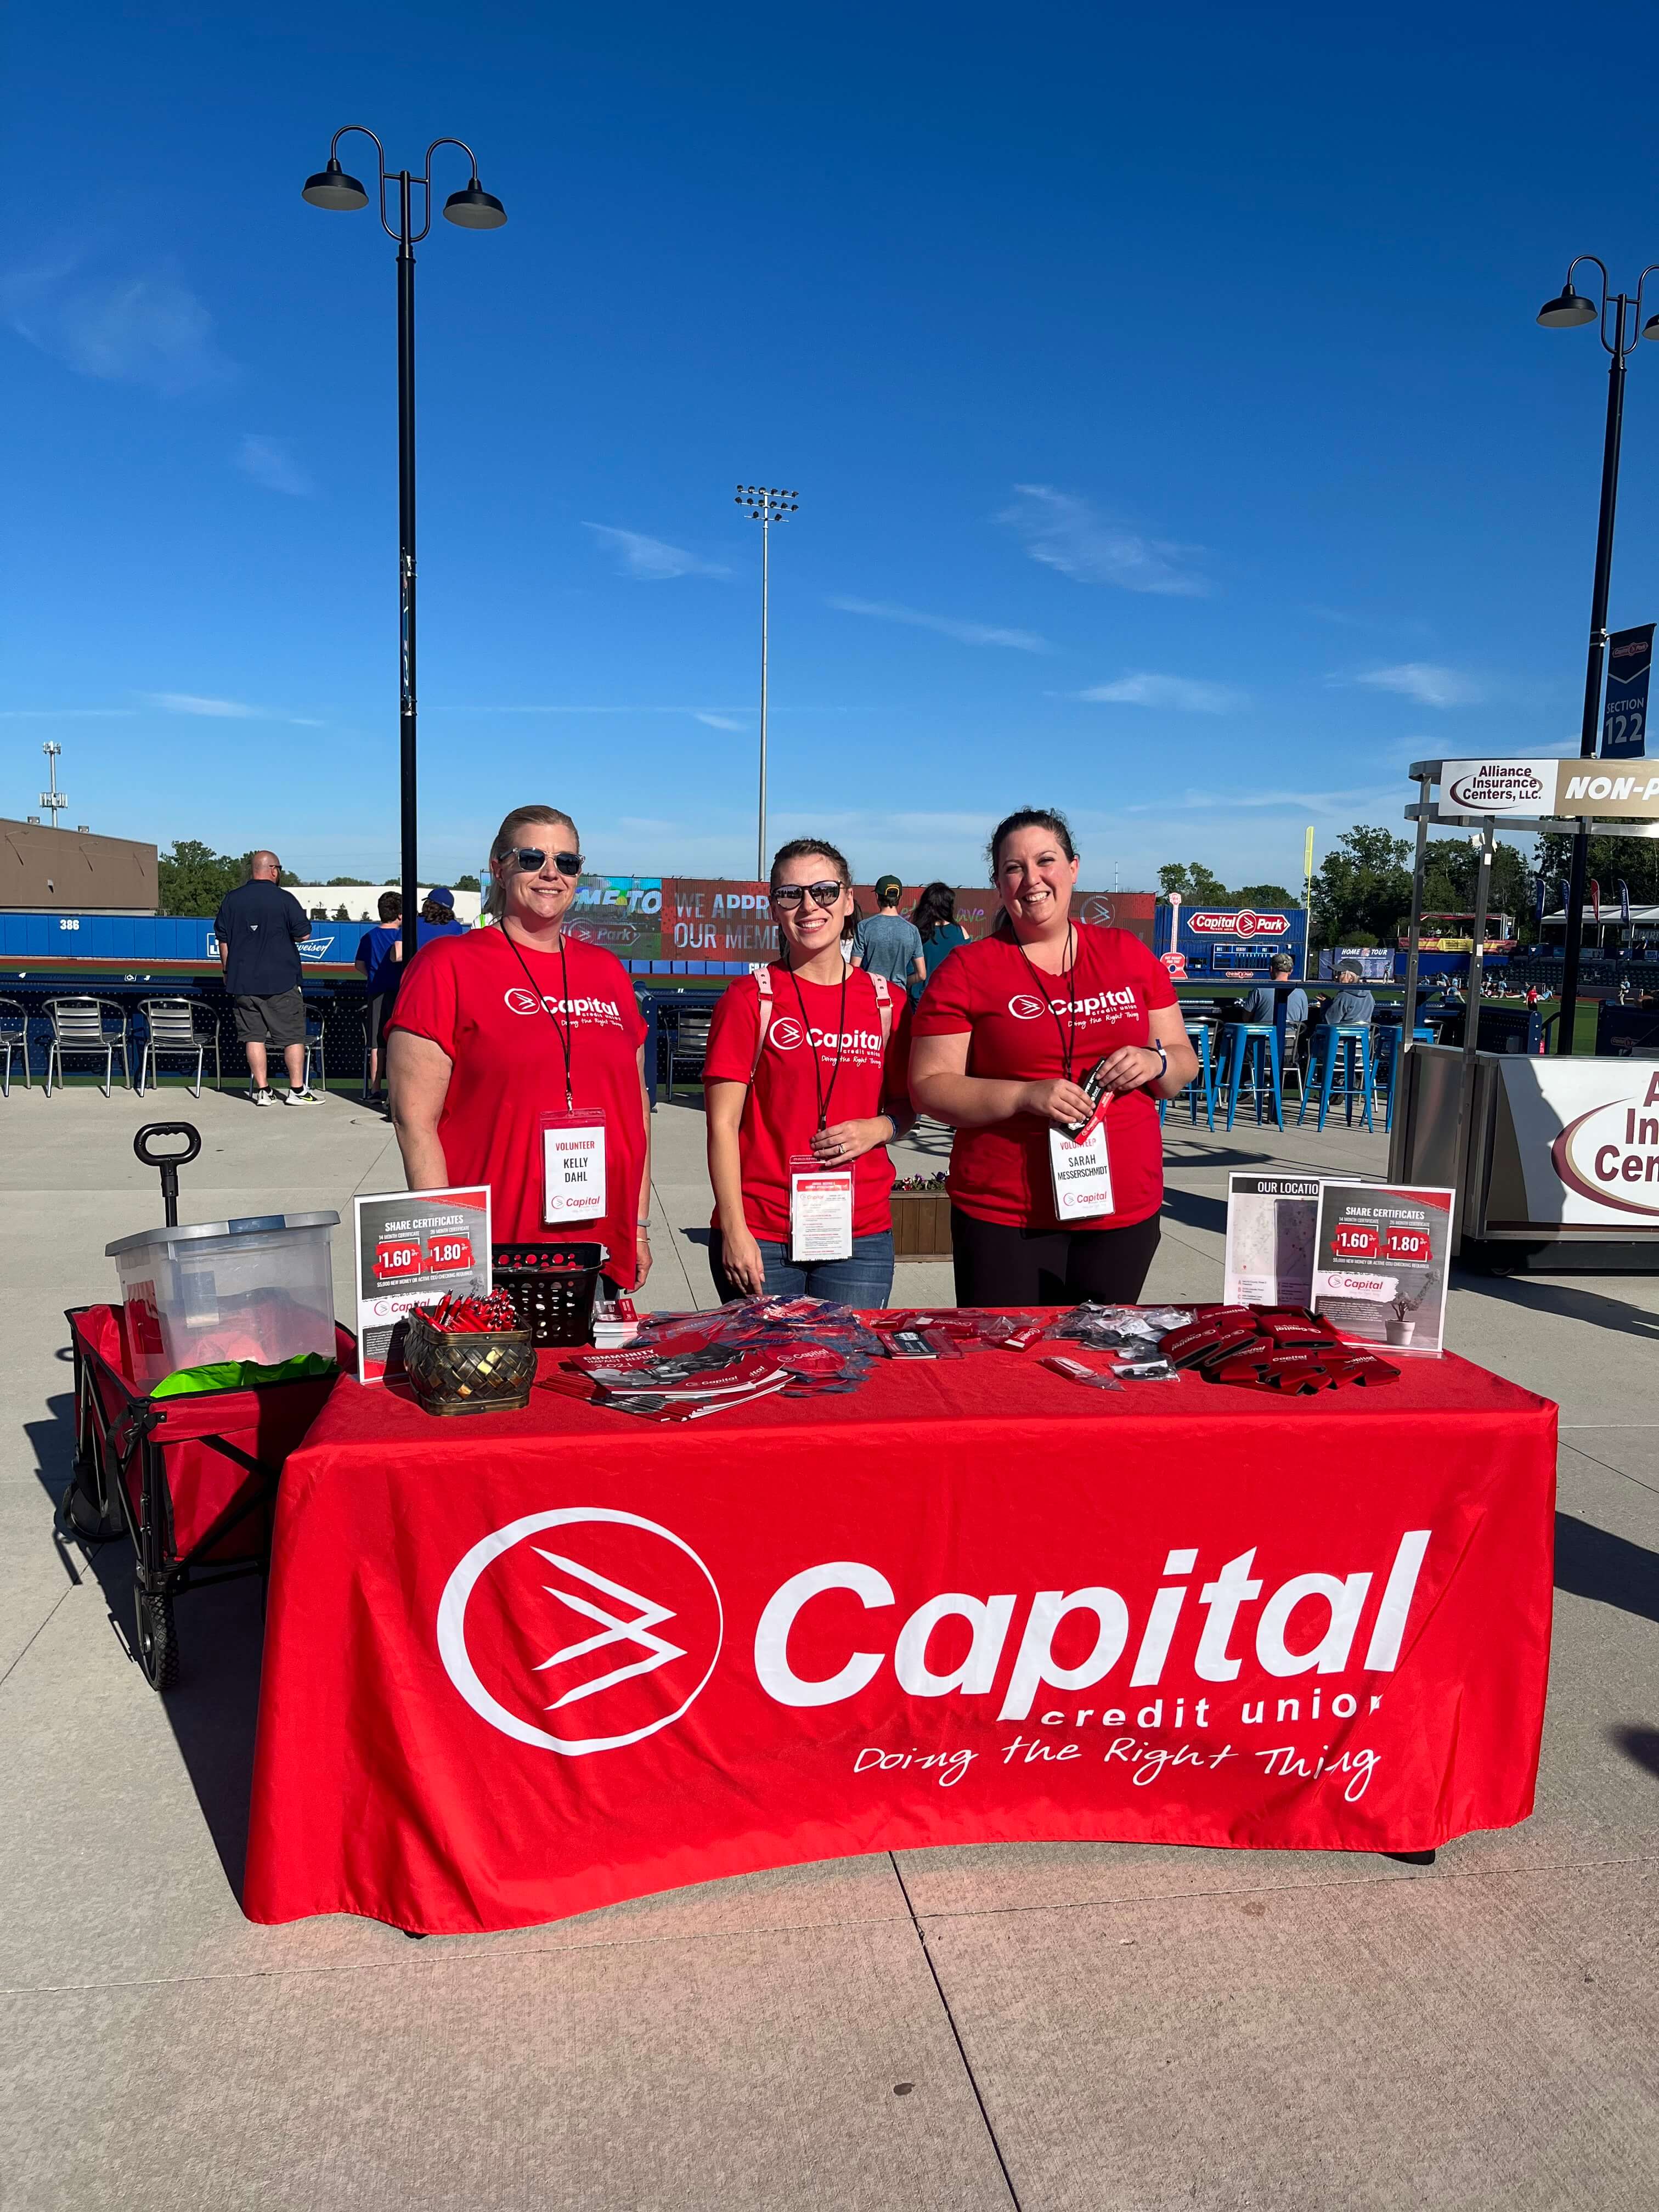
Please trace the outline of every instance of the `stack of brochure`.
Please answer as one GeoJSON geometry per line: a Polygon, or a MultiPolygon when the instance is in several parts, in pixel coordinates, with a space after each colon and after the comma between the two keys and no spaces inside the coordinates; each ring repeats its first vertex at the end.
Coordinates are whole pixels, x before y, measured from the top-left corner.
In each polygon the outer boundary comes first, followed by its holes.
{"type": "Polygon", "coordinates": [[[631,1298],[624,1296],[612,1301],[599,1301],[594,1305],[592,1327],[593,1344],[599,1350],[615,1350],[632,1343],[640,1331],[640,1320],[631,1298]]]}
{"type": "Polygon", "coordinates": [[[566,1364],[587,1377],[597,1405],[663,1420],[684,1420],[749,1403],[783,1389],[792,1379],[788,1372],[762,1354],[745,1354],[736,1347],[712,1345],[672,1353],[631,1351],[583,1354],[566,1364]]]}

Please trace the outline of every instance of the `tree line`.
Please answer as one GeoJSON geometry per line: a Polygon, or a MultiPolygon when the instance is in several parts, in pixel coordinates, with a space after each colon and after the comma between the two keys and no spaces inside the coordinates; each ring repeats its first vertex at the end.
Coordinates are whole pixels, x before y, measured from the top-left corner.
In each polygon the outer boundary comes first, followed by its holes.
{"type": "MultiPolygon", "coordinates": [[[[227,893],[247,880],[252,851],[237,855],[219,854],[200,840],[180,839],[158,855],[158,896],[161,915],[171,918],[213,918],[227,893]]],[[[327,878],[328,888],[400,888],[396,876],[378,885],[375,879],[337,876],[327,878]]],[[[476,891],[481,887],[477,875],[458,875],[452,879],[455,889],[476,891]]],[[[280,875],[281,884],[293,887],[305,879],[286,868],[280,875]]],[[[332,918],[342,922],[350,918],[342,903],[332,918]]],[[[421,880],[430,883],[435,878],[425,872],[421,880]]]]}

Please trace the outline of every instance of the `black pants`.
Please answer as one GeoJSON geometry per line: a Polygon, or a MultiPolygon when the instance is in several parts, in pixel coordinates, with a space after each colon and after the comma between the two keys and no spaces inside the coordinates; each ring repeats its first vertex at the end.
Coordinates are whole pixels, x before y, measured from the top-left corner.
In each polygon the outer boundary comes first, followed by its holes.
{"type": "Polygon", "coordinates": [[[992,1223],[969,1216],[953,1206],[951,1215],[956,1299],[963,1307],[1035,1307],[1073,1305],[1085,1300],[1125,1304],[1137,1303],[1159,1241],[1160,1222],[1157,1214],[1140,1223],[1104,1231],[1037,1231],[992,1223]]]}

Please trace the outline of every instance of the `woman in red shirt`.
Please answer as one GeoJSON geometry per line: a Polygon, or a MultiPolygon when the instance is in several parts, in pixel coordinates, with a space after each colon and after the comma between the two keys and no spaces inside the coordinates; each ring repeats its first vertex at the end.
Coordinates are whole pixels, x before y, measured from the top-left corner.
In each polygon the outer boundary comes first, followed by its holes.
{"type": "Polygon", "coordinates": [[[915,1012],[909,1089],[916,1108],[956,1127],[950,1178],[956,1294],[959,1305],[1034,1306],[1138,1299],[1158,1243],[1163,1194],[1162,1137],[1155,1101],[1178,1092],[1198,1068],[1166,970],[1131,933],[1073,921],[1069,909],[1079,865],[1065,817],[1048,810],[1021,810],[999,824],[988,852],[1004,911],[991,935],[952,951],[936,970],[915,1012]],[[1081,1081],[1100,1062],[1107,1108],[1101,1116],[1081,1081]]]}
{"type": "Polygon", "coordinates": [[[638,1289],[649,1272],[650,1123],[642,1062],[646,1028],[627,975],[614,955],[571,935],[564,927],[583,866],[575,826],[554,807],[530,805],[507,815],[493,845],[486,909],[501,926],[427,942],[408,965],[387,1026],[390,1109],[411,1190],[488,1183],[492,1190],[492,1237],[501,1242],[597,1238],[607,1247],[606,1279],[619,1287],[638,1289]]]}
{"type": "Polygon", "coordinates": [[[715,1195],[711,1268],[720,1298],[765,1292],[823,1297],[867,1310],[887,1304],[894,1267],[890,1199],[894,1173],[884,1146],[909,1123],[902,1076],[908,1048],[908,1006],[902,991],[846,963],[842,927],[854,911],[849,866],[837,849],[819,840],[799,840],[781,848],[772,863],[769,888],[783,957],[724,991],[712,1020],[704,1068],[708,1168],[715,1195]]]}

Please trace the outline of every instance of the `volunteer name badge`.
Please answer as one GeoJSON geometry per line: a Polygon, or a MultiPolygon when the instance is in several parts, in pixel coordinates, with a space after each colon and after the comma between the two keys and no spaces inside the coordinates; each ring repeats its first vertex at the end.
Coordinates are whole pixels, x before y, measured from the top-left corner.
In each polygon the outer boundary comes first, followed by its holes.
{"type": "Polygon", "coordinates": [[[1057,1218],[1061,1223],[1111,1214],[1115,1205],[1104,1115],[1099,1116],[1079,1141],[1051,1127],[1048,1136],[1052,1186],[1057,1218]]]}
{"type": "Polygon", "coordinates": [[[574,1112],[544,1115],[540,1118],[544,1223],[552,1226],[597,1219],[606,1212],[606,1120],[603,1111],[574,1112]]]}
{"type": "Polygon", "coordinates": [[[848,1259],[852,1256],[854,1176],[850,1170],[826,1170],[810,1157],[792,1158],[790,1164],[790,1255],[795,1263],[848,1259]]]}

